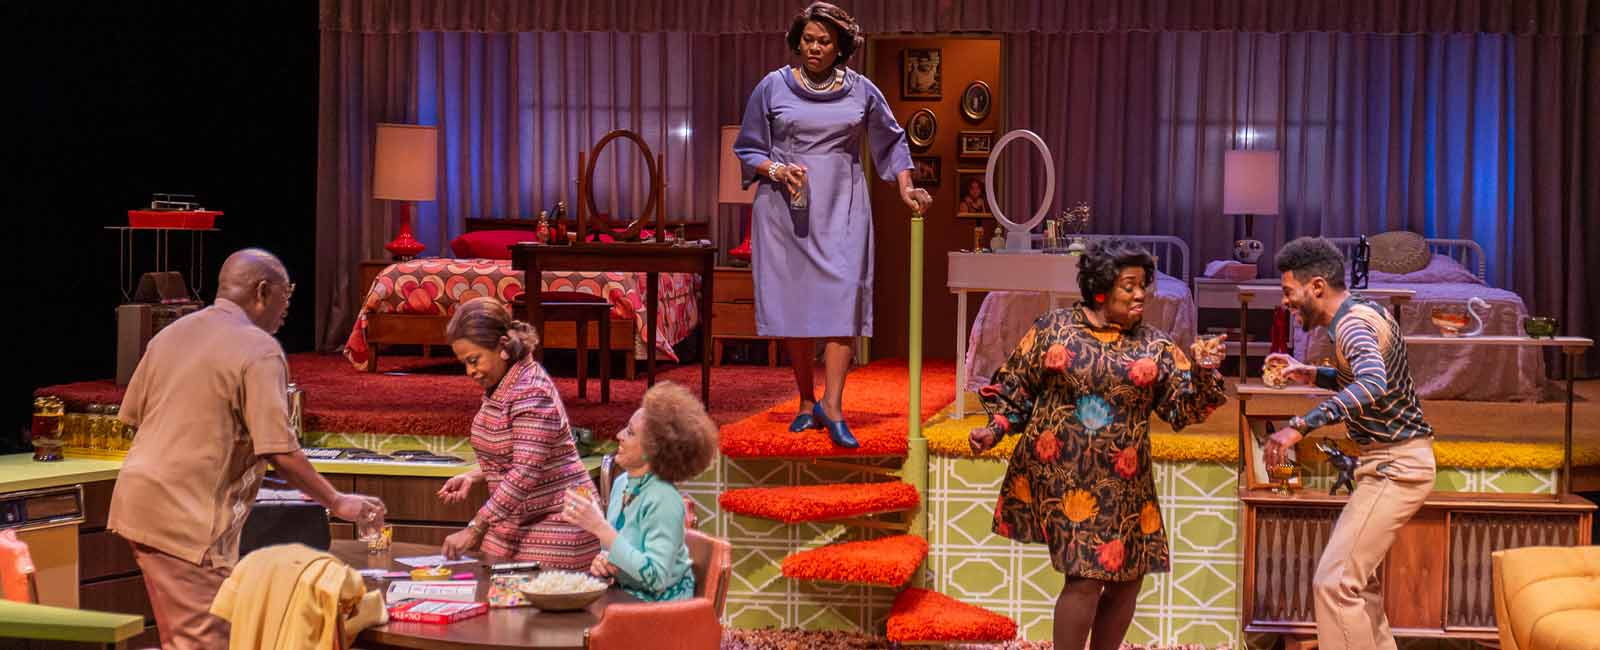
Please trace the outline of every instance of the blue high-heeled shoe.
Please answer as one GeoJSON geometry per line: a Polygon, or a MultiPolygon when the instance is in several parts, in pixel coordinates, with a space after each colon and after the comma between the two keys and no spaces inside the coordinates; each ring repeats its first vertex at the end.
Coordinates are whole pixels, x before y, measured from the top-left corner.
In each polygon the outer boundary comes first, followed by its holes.
{"type": "Polygon", "coordinates": [[[814,405],[811,415],[814,420],[822,425],[827,431],[834,444],[841,447],[854,449],[859,447],[859,443],[854,437],[846,424],[843,420],[833,421],[827,417],[819,403],[814,405]]]}
{"type": "Polygon", "coordinates": [[[817,423],[811,412],[803,412],[796,415],[789,426],[789,431],[795,433],[801,433],[813,429],[821,429],[823,427],[817,423]]]}

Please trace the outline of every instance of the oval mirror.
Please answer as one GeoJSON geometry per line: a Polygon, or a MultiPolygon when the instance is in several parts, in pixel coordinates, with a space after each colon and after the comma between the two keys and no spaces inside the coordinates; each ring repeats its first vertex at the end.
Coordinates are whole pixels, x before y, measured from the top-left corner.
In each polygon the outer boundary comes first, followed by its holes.
{"type": "Polygon", "coordinates": [[[1007,132],[992,148],[986,165],[985,176],[986,200],[995,219],[1007,229],[1006,252],[1024,252],[1032,250],[1031,230],[1043,221],[1048,212],[1054,195],[1055,175],[1051,153],[1045,142],[1034,132],[1024,129],[1007,132]],[[1015,140],[1024,140],[1034,145],[1041,157],[1045,173],[1044,195],[1038,208],[1030,218],[1022,222],[1014,221],[1003,213],[996,199],[995,172],[997,164],[1005,147],[1015,140]]]}

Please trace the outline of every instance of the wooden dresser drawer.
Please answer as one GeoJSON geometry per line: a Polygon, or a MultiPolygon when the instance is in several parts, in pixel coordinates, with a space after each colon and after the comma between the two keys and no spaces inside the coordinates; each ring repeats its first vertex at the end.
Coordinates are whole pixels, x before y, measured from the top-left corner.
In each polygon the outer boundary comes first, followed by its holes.
{"type": "Polygon", "coordinates": [[[394,522],[409,521],[438,522],[466,524],[489,497],[486,482],[475,484],[464,503],[446,504],[438,499],[437,492],[448,479],[439,478],[355,475],[354,492],[382,498],[387,509],[386,519],[394,522]]]}
{"type": "Polygon", "coordinates": [[[715,273],[715,278],[713,294],[713,303],[749,302],[753,299],[753,274],[748,270],[719,268],[715,273]]]}
{"type": "Polygon", "coordinates": [[[728,337],[753,337],[757,335],[755,316],[755,305],[751,303],[714,303],[712,307],[713,317],[713,336],[728,337]]]}

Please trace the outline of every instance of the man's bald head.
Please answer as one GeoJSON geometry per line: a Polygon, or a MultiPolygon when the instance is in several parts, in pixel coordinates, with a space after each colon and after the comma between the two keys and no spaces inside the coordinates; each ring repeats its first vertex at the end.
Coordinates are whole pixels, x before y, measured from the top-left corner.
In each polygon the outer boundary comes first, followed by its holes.
{"type": "Polygon", "coordinates": [[[243,309],[259,327],[273,333],[280,327],[292,288],[285,267],[275,255],[258,248],[248,248],[233,253],[224,262],[219,273],[217,297],[234,303],[243,309]]]}

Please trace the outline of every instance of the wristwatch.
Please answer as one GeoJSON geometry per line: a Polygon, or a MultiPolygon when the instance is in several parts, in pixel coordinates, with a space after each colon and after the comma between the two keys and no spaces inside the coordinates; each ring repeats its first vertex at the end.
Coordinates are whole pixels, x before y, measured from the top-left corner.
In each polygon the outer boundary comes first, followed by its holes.
{"type": "Polygon", "coordinates": [[[480,521],[476,518],[474,518],[468,522],[467,527],[480,535],[486,533],[487,526],[480,523],[480,521]]]}
{"type": "Polygon", "coordinates": [[[1304,417],[1296,415],[1290,418],[1288,422],[1288,427],[1294,429],[1304,435],[1309,433],[1310,427],[1304,418],[1304,417]]]}

